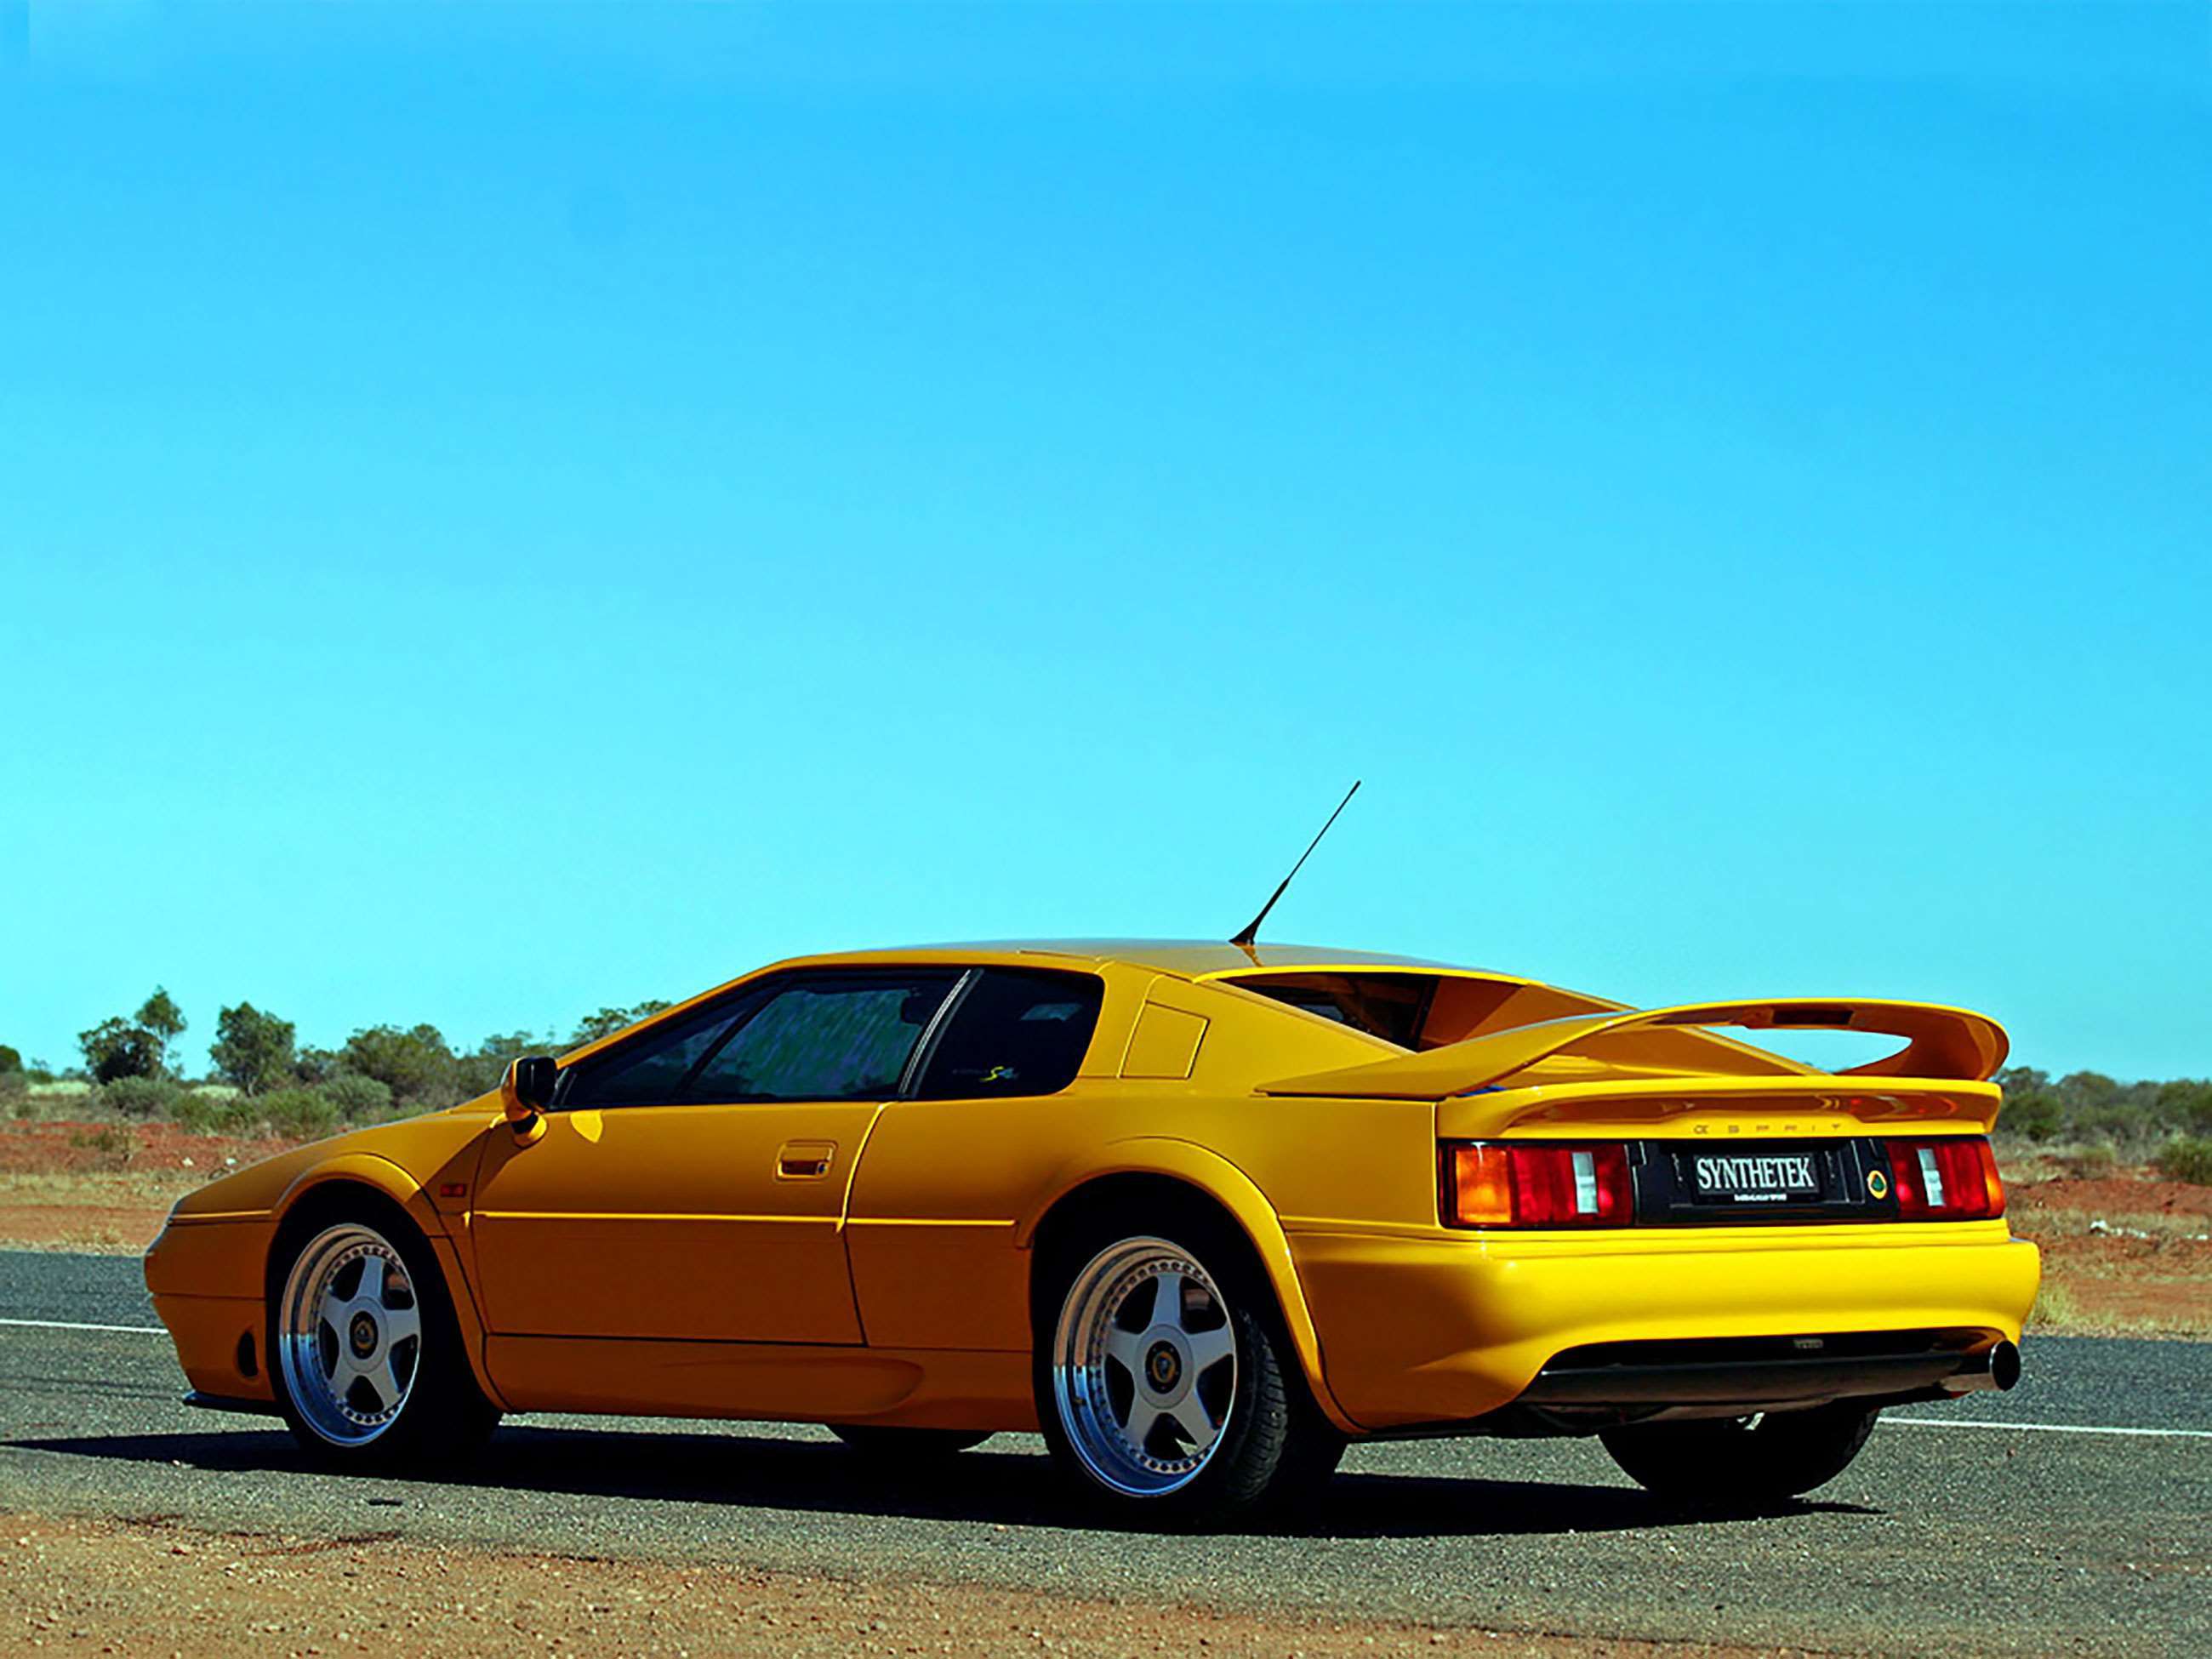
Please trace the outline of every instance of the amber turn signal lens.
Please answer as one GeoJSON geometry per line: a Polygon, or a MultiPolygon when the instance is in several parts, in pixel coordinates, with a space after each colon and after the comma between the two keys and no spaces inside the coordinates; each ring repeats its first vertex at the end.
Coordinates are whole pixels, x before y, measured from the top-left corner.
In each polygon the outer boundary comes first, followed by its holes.
{"type": "Polygon", "coordinates": [[[1462,1226],[1510,1225],[1513,1219],[1510,1170],[1506,1148],[1492,1145],[1465,1145],[1450,1147],[1449,1221],[1462,1226]]]}

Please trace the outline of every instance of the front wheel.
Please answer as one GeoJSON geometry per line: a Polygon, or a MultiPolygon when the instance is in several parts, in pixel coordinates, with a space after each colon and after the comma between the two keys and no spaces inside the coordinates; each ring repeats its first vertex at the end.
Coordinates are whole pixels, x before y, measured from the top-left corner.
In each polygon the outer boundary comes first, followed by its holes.
{"type": "Polygon", "coordinates": [[[330,1215],[288,1231],[273,1260],[267,1349],[277,1405],[301,1446],[327,1463],[364,1466],[419,1460],[471,1450],[492,1431],[499,1416],[471,1374],[444,1283],[427,1244],[402,1220],[365,1212],[358,1215],[330,1215]]]}
{"type": "Polygon", "coordinates": [[[1072,1255],[1060,1267],[1050,1326],[1039,1330],[1036,1382],[1038,1413],[1050,1450],[1109,1504],[1127,1513],[1185,1522],[1212,1518],[1326,1480],[1345,1443],[1311,1404],[1266,1291],[1230,1239],[1194,1224],[1163,1234],[1121,1237],[1072,1255]]]}
{"type": "Polygon", "coordinates": [[[1650,1491],[1676,1502],[1721,1508],[1754,1506],[1804,1495],[1839,1475],[1863,1448],[1879,1418],[1879,1410],[1840,1402],[1817,1408],[1742,1417],[1632,1425],[1605,1431],[1600,1437],[1621,1470],[1650,1491]]]}

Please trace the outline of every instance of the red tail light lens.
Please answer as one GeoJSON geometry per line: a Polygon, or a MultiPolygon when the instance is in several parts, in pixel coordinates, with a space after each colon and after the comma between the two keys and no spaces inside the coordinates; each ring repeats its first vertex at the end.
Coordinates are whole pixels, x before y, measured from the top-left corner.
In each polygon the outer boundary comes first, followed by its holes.
{"type": "Polygon", "coordinates": [[[1443,1212],[1447,1224],[1467,1227],[1563,1227],[1629,1224],[1633,1219],[1633,1197],[1626,1146],[1617,1144],[1566,1145],[1454,1144],[1444,1148],[1443,1212]]]}
{"type": "Polygon", "coordinates": [[[1886,1147],[1901,1220],[1984,1218],[2002,1216],[2006,1210],[2003,1187],[1990,1142],[1984,1137],[1949,1137],[1939,1139],[1887,1142],[1886,1147]]]}

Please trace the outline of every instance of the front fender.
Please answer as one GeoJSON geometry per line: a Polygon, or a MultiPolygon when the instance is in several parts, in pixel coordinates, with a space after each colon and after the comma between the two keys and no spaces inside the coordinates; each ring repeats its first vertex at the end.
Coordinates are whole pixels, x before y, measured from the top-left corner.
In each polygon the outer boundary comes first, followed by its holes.
{"type": "Polygon", "coordinates": [[[369,1187],[401,1206],[433,1242],[447,1236],[446,1224],[419,1181],[401,1165],[382,1156],[364,1152],[348,1152],[313,1164],[296,1176],[271,1206],[271,1215],[280,1224],[298,1204],[318,1188],[337,1181],[369,1187]]]}
{"type": "Polygon", "coordinates": [[[1343,1432],[1357,1432],[1358,1428],[1333,1398],[1324,1375],[1320,1340],[1278,1215],[1265,1194],[1244,1171],[1218,1153],[1195,1143],[1169,1137],[1147,1137],[1115,1140],[1062,1166],[1043,1192],[1017,1219],[1014,1241],[1020,1249],[1031,1248],[1037,1228],[1055,1205],[1081,1187],[1108,1176],[1133,1174],[1169,1177],[1196,1188],[1225,1209],[1244,1231],[1267,1275],[1312,1396],[1330,1421],[1343,1432]]]}
{"type": "Polygon", "coordinates": [[[504,1407],[484,1359],[485,1331],[469,1277],[463,1270],[459,1243],[422,1184],[400,1164],[374,1153],[349,1152],[319,1162],[299,1174],[272,1207],[272,1217],[280,1232],[284,1218],[301,1202],[335,1182],[371,1188],[401,1207],[420,1229],[443,1272],[471,1369],[486,1397],[504,1407]]]}

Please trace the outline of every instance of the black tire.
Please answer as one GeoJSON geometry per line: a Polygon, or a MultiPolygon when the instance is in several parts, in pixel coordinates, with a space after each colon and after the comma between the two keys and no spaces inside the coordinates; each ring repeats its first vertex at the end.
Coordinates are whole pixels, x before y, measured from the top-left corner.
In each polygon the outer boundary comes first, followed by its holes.
{"type": "MultiPolygon", "coordinates": [[[[1068,1236],[1038,1263],[1038,1292],[1034,1304],[1033,1384],[1041,1427],[1056,1463],[1101,1507],[1123,1522],[1186,1527],[1291,1505],[1325,1484],[1344,1451],[1346,1441],[1314,1404],[1270,1288],[1242,1234],[1194,1206],[1164,1214],[1151,1222],[1089,1226],[1068,1236]],[[1155,1244],[1171,1247],[1218,1285],[1236,1363],[1214,1442],[1201,1467],[1158,1490],[1133,1491],[1094,1449],[1087,1449],[1085,1408],[1056,1381],[1057,1358],[1074,1298],[1102,1262],[1155,1244]]],[[[1198,1392],[1195,1375],[1187,1392],[1198,1392]]]]}
{"type": "MultiPolygon", "coordinates": [[[[404,1212],[377,1194],[363,1192],[314,1201],[288,1218],[270,1252],[265,1301],[264,1354],[275,1401],[298,1443],[315,1460],[331,1468],[369,1469],[451,1464],[478,1451],[496,1426],[501,1413],[481,1390],[470,1367],[448,1288],[430,1245],[404,1212]],[[286,1298],[302,1260],[338,1233],[363,1235],[389,1247],[406,1280],[381,1300],[411,1304],[418,1331],[398,1411],[363,1438],[332,1432],[331,1401],[304,1407],[295,1389],[315,1386],[304,1370],[313,1359],[285,1344],[286,1298]]],[[[404,1319],[407,1306],[392,1306],[392,1316],[404,1319]]]]}
{"type": "Polygon", "coordinates": [[[1621,1470],[1650,1491],[1675,1502],[1705,1508],[1741,1508],[1774,1504],[1810,1492],[1842,1474],[1862,1449],[1880,1416],[1879,1409],[1841,1402],[1815,1408],[1752,1417],[1633,1425],[1605,1431],[1600,1437],[1621,1470]]]}
{"type": "Polygon", "coordinates": [[[851,1450],[885,1465],[910,1467],[940,1462],[981,1444],[991,1437],[989,1431],[871,1425],[830,1425],[830,1431],[851,1450]]]}

